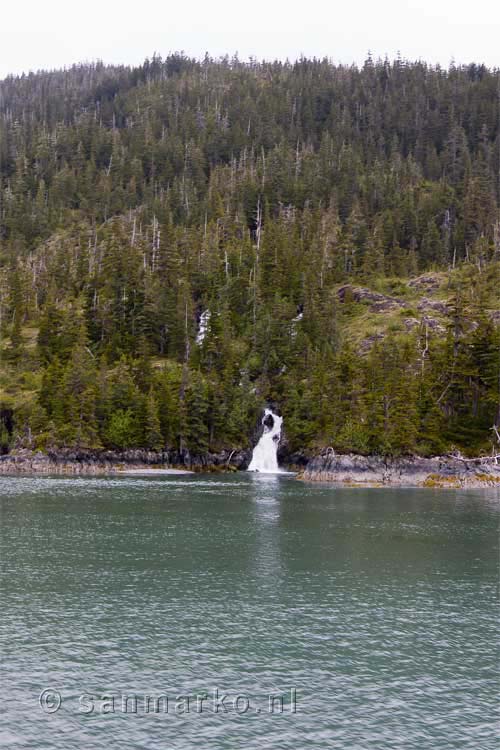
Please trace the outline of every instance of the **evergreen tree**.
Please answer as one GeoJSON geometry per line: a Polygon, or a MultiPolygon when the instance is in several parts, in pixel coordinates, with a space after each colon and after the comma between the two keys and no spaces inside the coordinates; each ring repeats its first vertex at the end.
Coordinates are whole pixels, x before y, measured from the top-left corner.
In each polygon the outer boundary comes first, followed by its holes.
{"type": "Polygon", "coordinates": [[[268,399],[280,403],[290,446],[386,454],[462,450],[471,453],[491,450],[491,426],[499,423],[498,280],[500,271],[498,70],[455,65],[446,70],[421,63],[370,59],[360,68],[316,60],[244,64],[235,59],[197,61],[179,54],[131,68],[98,64],[5,79],[0,86],[0,384],[13,409],[16,445],[188,449],[195,453],[247,445],[259,410],[268,399]],[[211,313],[204,341],[198,338],[201,314],[211,313]]]}
{"type": "Polygon", "coordinates": [[[163,443],[158,408],[158,403],[152,389],[151,388],[146,402],[145,425],[144,429],[145,439],[145,446],[152,450],[160,450],[163,443]]]}

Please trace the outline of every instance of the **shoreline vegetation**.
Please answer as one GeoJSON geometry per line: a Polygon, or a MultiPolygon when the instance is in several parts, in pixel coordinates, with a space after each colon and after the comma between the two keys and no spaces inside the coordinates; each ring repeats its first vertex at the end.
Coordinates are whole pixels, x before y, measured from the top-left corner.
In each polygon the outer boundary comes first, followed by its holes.
{"type": "MultiPolygon", "coordinates": [[[[299,457],[302,465],[285,461],[280,468],[295,472],[297,479],[302,481],[323,482],[355,487],[379,487],[396,486],[457,489],[461,488],[500,487],[500,464],[497,457],[480,457],[468,459],[458,456],[439,456],[427,458],[412,456],[395,458],[333,453],[331,449],[306,461],[304,457],[299,457]]],[[[135,476],[190,475],[197,473],[227,473],[247,470],[251,451],[224,451],[219,454],[209,454],[193,456],[137,450],[120,453],[111,451],[77,452],[67,450],[43,452],[24,450],[19,450],[0,457],[0,475],[22,475],[41,476],[45,475],[86,476],[120,475],[135,476]]]]}

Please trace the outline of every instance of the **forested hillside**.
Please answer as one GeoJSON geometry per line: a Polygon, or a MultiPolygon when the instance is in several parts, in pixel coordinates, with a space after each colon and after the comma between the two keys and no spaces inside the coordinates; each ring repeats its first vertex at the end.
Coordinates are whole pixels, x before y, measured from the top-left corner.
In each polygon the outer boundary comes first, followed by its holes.
{"type": "Polygon", "coordinates": [[[304,59],[292,64],[190,59],[176,54],[164,59],[155,57],[138,68],[80,65],[67,70],[4,79],[0,84],[0,404],[2,450],[14,447],[169,448],[197,453],[247,445],[261,408],[270,400],[281,409],[290,450],[331,446],[338,450],[387,454],[491,451],[499,422],[500,370],[500,73],[478,65],[445,70],[415,63],[367,60],[361,69],[304,59]]]}

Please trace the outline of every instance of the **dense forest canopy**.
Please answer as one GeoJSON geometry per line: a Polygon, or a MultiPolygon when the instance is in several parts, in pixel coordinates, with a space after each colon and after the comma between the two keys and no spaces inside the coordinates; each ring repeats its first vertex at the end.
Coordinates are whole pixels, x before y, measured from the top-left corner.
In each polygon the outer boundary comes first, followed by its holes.
{"type": "Polygon", "coordinates": [[[0,83],[0,439],[2,446],[176,449],[197,453],[247,445],[259,411],[268,400],[280,405],[290,450],[326,446],[365,453],[434,453],[446,450],[490,451],[496,439],[492,426],[499,423],[500,349],[498,290],[500,270],[500,72],[480,65],[444,69],[419,62],[367,60],[362,68],[303,58],[295,63],[203,59],[171,55],[164,60],[156,56],[137,68],[96,64],[7,78],[0,83]]]}

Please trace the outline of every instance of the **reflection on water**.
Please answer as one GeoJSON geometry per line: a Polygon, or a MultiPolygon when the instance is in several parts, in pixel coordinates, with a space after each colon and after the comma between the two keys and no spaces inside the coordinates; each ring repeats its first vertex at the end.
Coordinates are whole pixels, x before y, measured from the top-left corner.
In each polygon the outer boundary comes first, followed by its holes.
{"type": "Polygon", "coordinates": [[[138,748],[294,748],[478,750],[496,749],[495,694],[499,686],[498,661],[492,645],[497,641],[498,529],[500,498],[499,491],[365,490],[306,485],[284,475],[241,474],[225,477],[0,478],[0,637],[2,682],[7,692],[0,721],[0,744],[13,750],[29,747],[68,750],[99,747],[138,748]],[[84,715],[77,710],[81,692],[192,694],[215,687],[259,699],[297,687],[297,715],[246,714],[84,715]],[[60,710],[49,716],[37,704],[41,690],[57,686],[64,699],[60,710]]]}

